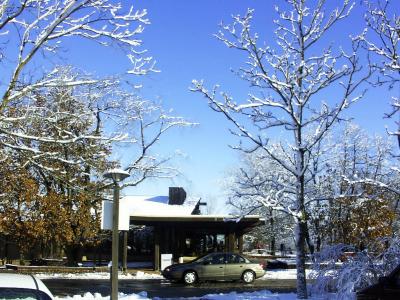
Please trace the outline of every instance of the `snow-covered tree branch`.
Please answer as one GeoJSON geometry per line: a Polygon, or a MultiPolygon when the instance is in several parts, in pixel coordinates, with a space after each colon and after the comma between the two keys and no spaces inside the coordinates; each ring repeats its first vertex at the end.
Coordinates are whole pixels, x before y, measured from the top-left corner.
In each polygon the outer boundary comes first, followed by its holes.
{"type": "MultiPolygon", "coordinates": [[[[102,46],[116,45],[125,49],[129,60],[132,64],[129,73],[142,75],[150,71],[156,71],[152,59],[144,55],[145,50],[139,50],[142,43],[139,37],[143,30],[145,25],[149,23],[146,10],[136,10],[132,7],[127,8],[118,2],[106,0],[82,0],[78,1],[72,0],[65,1],[57,0],[30,0],[10,1],[2,0],[0,4],[0,42],[2,46],[0,50],[0,57],[2,62],[7,61],[7,72],[2,72],[1,79],[3,83],[0,91],[2,95],[0,106],[1,113],[8,106],[10,102],[19,100],[36,87],[49,87],[52,83],[48,78],[47,74],[51,74],[57,71],[56,69],[50,72],[42,71],[34,65],[35,60],[40,61],[39,52],[46,57],[57,57],[57,53],[61,50],[65,38],[78,38],[92,40],[102,46]]],[[[80,84],[71,78],[64,84],[80,84]]]]}
{"type": "Polygon", "coordinates": [[[320,297],[325,294],[328,299],[355,299],[357,291],[370,285],[378,283],[379,277],[388,276],[399,264],[400,245],[398,237],[392,239],[384,238],[376,239],[374,247],[369,250],[359,252],[353,257],[350,256],[346,257],[346,252],[355,251],[351,245],[342,244],[338,244],[328,247],[318,254],[311,273],[311,277],[315,282],[311,291],[320,297]],[[339,260],[343,260],[343,264],[337,265],[339,260]]]}
{"type": "Polygon", "coordinates": [[[211,109],[224,115],[231,125],[233,133],[241,139],[250,141],[251,146],[245,147],[241,143],[237,148],[248,153],[258,149],[274,161],[292,177],[294,192],[291,197],[294,204],[290,208],[296,224],[296,239],[298,282],[297,288],[299,298],[307,298],[304,264],[305,240],[308,234],[308,222],[309,218],[305,205],[307,194],[307,173],[310,169],[316,145],[321,142],[334,125],[341,120],[342,112],[361,99],[365,91],[361,86],[372,72],[368,65],[362,66],[359,60],[360,45],[357,41],[349,42],[349,46],[337,49],[324,45],[324,39],[336,24],[349,16],[353,5],[348,1],[344,1],[342,5],[329,13],[325,12],[325,1],[319,1],[311,8],[305,0],[288,0],[287,3],[291,10],[287,11],[276,8],[279,18],[275,21],[276,27],[275,34],[276,44],[265,45],[251,26],[254,13],[251,9],[243,16],[234,16],[232,25],[222,24],[219,33],[215,36],[230,48],[238,50],[246,56],[243,66],[237,72],[240,78],[248,82],[250,86],[247,100],[239,102],[225,92],[219,92],[218,85],[210,90],[206,88],[202,80],[194,80],[192,90],[201,94],[206,98],[211,109]],[[270,143],[269,129],[279,128],[291,135],[291,141],[284,147],[289,159],[277,155],[270,143]],[[328,100],[325,91],[334,87],[337,91],[334,98],[328,100]]]}
{"type": "Polygon", "coordinates": [[[131,186],[135,186],[139,184],[147,178],[172,178],[179,174],[178,169],[170,165],[170,161],[173,159],[176,153],[163,157],[156,154],[154,149],[160,142],[163,137],[176,128],[192,126],[194,123],[189,122],[180,117],[173,117],[170,112],[166,112],[159,104],[155,104],[151,102],[138,99],[136,103],[120,111],[121,115],[126,114],[128,122],[123,125],[123,131],[128,133],[135,142],[128,151],[130,158],[128,163],[123,167],[132,175],[129,179],[124,182],[123,187],[131,186]]]}
{"type": "MultiPolygon", "coordinates": [[[[391,89],[398,85],[400,80],[400,17],[393,8],[394,3],[386,0],[366,0],[367,11],[365,15],[366,27],[365,31],[357,37],[363,44],[365,48],[377,57],[377,61],[374,66],[380,71],[380,76],[373,84],[377,86],[386,85],[391,89]]],[[[392,110],[385,115],[390,118],[395,115],[400,109],[400,99],[396,96],[392,96],[392,110]]],[[[399,146],[400,148],[400,123],[397,122],[398,130],[393,132],[389,130],[389,134],[397,136],[399,146]]]]}

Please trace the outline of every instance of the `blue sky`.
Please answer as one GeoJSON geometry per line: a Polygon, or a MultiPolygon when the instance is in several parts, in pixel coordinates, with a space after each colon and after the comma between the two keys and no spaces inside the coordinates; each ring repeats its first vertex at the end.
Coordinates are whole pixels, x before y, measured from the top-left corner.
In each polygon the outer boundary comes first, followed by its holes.
{"type": "MultiPolygon", "coordinates": [[[[193,79],[204,79],[209,87],[218,83],[238,99],[246,97],[248,86],[239,80],[230,70],[237,68],[244,59],[240,54],[227,48],[212,35],[218,31],[218,24],[222,21],[229,23],[231,14],[243,14],[249,8],[256,9],[254,26],[267,43],[273,42],[273,19],[277,17],[274,8],[274,3],[284,4],[284,1],[264,1],[260,0],[234,1],[219,1],[205,0],[199,1],[143,0],[134,2],[134,7],[147,9],[151,24],[147,26],[143,35],[144,46],[154,58],[161,72],[139,79],[144,83],[143,95],[154,100],[161,100],[166,108],[172,108],[175,114],[184,117],[188,120],[199,123],[197,127],[177,130],[164,137],[157,149],[160,154],[168,154],[179,148],[186,155],[175,160],[175,165],[182,171],[182,176],[173,180],[150,181],[138,187],[125,191],[126,194],[147,194],[162,195],[168,193],[168,186],[183,186],[189,194],[201,196],[204,200],[217,199],[219,204],[211,205],[219,211],[224,210],[224,197],[218,183],[226,176],[226,172],[239,164],[240,154],[228,147],[238,141],[228,133],[228,122],[221,116],[210,110],[201,95],[190,92],[189,88],[193,79]]],[[[385,134],[385,125],[393,126],[394,120],[383,120],[384,112],[389,111],[390,94],[384,89],[376,89],[368,92],[365,98],[348,111],[347,115],[353,117],[355,122],[370,133],[385,134]]],[[[68,53],[68,60],[86,65],[84,69],[100,76],[122,72],[128,62],[122,53],[115,49],[101,50],[88,43],[82,43],[68,53]]],[[[350,19],[338,25],[335,30],[328,35],[326,41],[334,46],[345,45],[351,31],[355,34],[360,33],[363,27],[362,11],[357,7],[350,19]]],[[[118,153],[122,159],[125,153],[118,153]]]]}

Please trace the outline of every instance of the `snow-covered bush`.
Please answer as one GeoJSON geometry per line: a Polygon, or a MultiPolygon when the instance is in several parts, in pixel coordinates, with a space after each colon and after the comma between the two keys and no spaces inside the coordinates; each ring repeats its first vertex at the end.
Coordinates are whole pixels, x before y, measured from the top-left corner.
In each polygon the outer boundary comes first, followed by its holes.
{"type": "Polygon", "coordinates": [[[331,292],[335,292],[335,299],[355,299],[355,292],[372,284],[377,283],[379,277],[386,276],[400,263],[400,238],[386,238],[377,240],[376,244],[368,250],[358,252],[354,252],[354,255],[346,255],[346,252],[351,253],[355,250],[354,247],[342,244],[325,247],[322,251],[316,254],[310,278],[315,280],[311,291],[313,295],[318,295],[323,296],[324,294],[331,300],[333,296],[331,292]]]}

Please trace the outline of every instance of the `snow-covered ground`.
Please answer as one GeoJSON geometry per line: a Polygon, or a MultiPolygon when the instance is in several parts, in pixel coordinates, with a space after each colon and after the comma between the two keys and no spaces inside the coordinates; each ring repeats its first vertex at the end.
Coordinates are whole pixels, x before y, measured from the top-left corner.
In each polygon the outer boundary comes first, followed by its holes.
{"type": "MultiPolygon", "coordinates": [[[[298,299],[294,293],[273,293],[267,290],[262,290],[262,291],[239,293],[233,292],[225,294],[209,294],[201,297],[179,298],[175,299],[206,300],[270,300],[293,300],[298,299]]],[[[93,294],[87,293],[81,296],[79,294],[72,297],[55,297],[56,300],[90,300],[94,299],[99,300],[108,300],[110,296],[103,297],[99,294],[93,294]]],[[[144,300],[148,299],[146,291],[138,294],[130,294],[128,295],[120,293],[118,298],[125,300],[144,300]]],[[[153,300],[161,299],[163,298],[154,297],[153,300]]],[[[312,300],[314,299],[316,300],[319,298],[308,298],[312,300]]]]}
{"type": "MultiPolygon", "coordinates": [[[[295,269],[277,269],[275,270],[267,270],[266,274],[261,278],[260,279],[260,280],[277,279],[296,279],[297,274],[297,270],[295,269]]],[[[306,274],[307,278],[308,278],[311,272],[311,270],[306,270],[306,274]]]]}
{"type": "MultiPolygon", "coordinates": [[[[128,260],[127,265],[127,267],[130,268],[151,268],[153,267],[153,263],[151,261],[135,262],[129,262],[128,260]]],[[[96,262],[96,266],[93,261],[85,261],[81,263],[82,268],[83,267],[92,267],[99,266],[99,262],[96,262]]],[[[100,264],[103,266],[111,266],[111,262],[104,261],[100,264]]]]}
{"type": "MultiPolygon", "coordinates": [[[[109,279],[111,275],[107,272],[98,272],[94,273],[56,273],[52,274],[48,273],[41,273],[35,274],[38,278],[43,279],[91,279],[95,280],[98,279],[109,279]]],[[[152,273],[147,273],[142,271],[138,271],[134,274],[124,274],[120,273],[118,276],[119,280],[138,279],[136,280],[155,279],[159,279],[164,278],[160,274],[152,273]]]]}
{"type": "MultiPolygon", "coordinates": [[[[59,273],[54,274],[42,273],[36,274],[37,277],[41,279],[106,279],[110,278],[110,274],[106,272],[97,272],[95,273],[59,273]]],[[[268,270],[264,276],[259,280],[278,279],[296,279],[297,271],[296,269],[278,269],[274,270],[268,270]]],[[[135,280],[156,279],[160,279],[164,278],[159,274],[155,273],[147,273],[142,271],[138,271],[134,274],[127,274],[125,275],[121,273],[118,276],[120,280],[137,279],[135,280]]],[[[308,269],[306,272],[307,277],[310,273],[308,269]]]]}
{"type": "MultiPolygon", "coordinates": [[[[297,299],[295,293],[273,293],[267,290],[262,290],[262,291],[239,293],[233,292],[226,294],[210,294],[201,297],[177,298],[178,299],[198,300],[202,299],[213,300],[270,300],[293,300],[297,299]]],[[[37,274],[35,275],[41,279],[108,279],[110,275],[105,272],[98,272],[96,273],[66,274],[37,274]]],[[[276,270],[268,270],[265,276],[258,280],[281,279],[296,279],[296,269],[278,269],[276,270]]],[[[135,275],[130,274],[124,275],[119,273],[119,279],[123,280],[130,279],[142,280],[151,279],[159,279],[163,278],[161,275],[152,273],[146,273],[142,271],[138,271],[135,275]]],[[[82,295],[77,295],[66,297],[55,297],[56,300],[108,300],[110,296],[104,297],[97,293],[93,294],[89,293],[82,295]]],[[[119,299],[128,300],[144,300],[149,299],[146,292],[142,292],[137,294],[128,294],[119,293],[119,299]]],[[[152,300],[163,299],[157,297],[152,300]]],[[[309,298],[316,300],[319,298],[309,298]]]]}

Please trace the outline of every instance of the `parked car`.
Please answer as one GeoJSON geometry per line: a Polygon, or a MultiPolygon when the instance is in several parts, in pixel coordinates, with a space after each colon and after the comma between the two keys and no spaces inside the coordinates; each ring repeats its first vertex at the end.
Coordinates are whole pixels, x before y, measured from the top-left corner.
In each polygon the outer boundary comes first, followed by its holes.
{"type": "Polygon", "coordinates": [[[61,259],[48,259],[38,258],[36,259],[32,259],[30,263],[31,266],[65,266],[66,262],[61,259]]]}
{"type": "Polygon", "coordinates": [[[11,273],[0,273],[0,299],[26,299],[49,300],[53,300],[53,295],[44,284],[41,280],[32,275],[27,275],[11,273]]]}
{"type": "Polygon", "coordinates": [[[387,276],[379,278],[379,282],[373,285],[367,287],[357,292],[357,300],[376,300],[380,299],[385,300],[400,299],[400,264],[387,276]]]}
{"type": "Polygon", "coordinates": [[[266,269],[288,269],[288,263],[284,261],[278,260],[266,260],[266,269]]]}
{"type": "Polygon", "coordinates": [[[198,281],[209,280],[242,280],[246,283],[252,283],[257,278],[261,277],[266,273],[260,264],[251,262],[251,261],[241,255],[233,253],[212,253],[200,257],[190,262],[181,264],[177,264],[169,266],[162,271],[162,274],[166,279],[178,281],[182,281],[186,284],[193,284],[198,281]]]}
{"type": "Polygon", "coordinates": [[[266,249],[255,249],[251,250],[248,254],[252,256],[268,256],[270,254],[268,250],[266,249]]]}
{"type": "Polygon", "coordinates": [[[352,258],[354,258],[357,254],[356,252],[352,251],[346,251],[339,257],[339,261],[341,262],[345,262],[352,258]]]}

